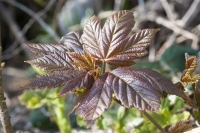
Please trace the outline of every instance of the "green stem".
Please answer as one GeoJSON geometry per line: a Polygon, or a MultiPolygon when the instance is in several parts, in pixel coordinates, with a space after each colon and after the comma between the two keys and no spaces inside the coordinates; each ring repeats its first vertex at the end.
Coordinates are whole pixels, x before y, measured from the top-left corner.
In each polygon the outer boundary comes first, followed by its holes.
{"type": "Polygon", "coordinates": [[[154,125],[163,133],[168,133],[154,120],[146,111],[142,111],[142,112],[154,125]]]}
{"type": "Polygon", "coordinates": [[[71,126],[70,122],[69,117],[66,117],[65,110],[65,105],[64,98],[63,97],[55,99],[56,100],[53,106],[54,106],[54,109],[56,122],[58,126],[61,133],[67,133],[65,132],[70,133],[71,133],[71,126]]]}
{"type": "Polygon", "coordinates": [[[102,62],[102,66],[101,75],[103,75],[105,73],[106,69],[106,62],[104,61],[102,62]]]}

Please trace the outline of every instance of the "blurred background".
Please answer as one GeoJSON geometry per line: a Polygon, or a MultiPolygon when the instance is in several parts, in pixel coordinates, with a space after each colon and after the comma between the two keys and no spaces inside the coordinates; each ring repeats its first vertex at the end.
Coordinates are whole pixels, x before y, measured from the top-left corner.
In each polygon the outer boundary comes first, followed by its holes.
{"type": "MultiPolygon", "coordinates": [[[[162,74],[176,82],[180,79],[181,72],[185,69],[185,55],[186,51],[190,55],[196,55],[200,65],[200,59],[199,48],[200,44],[199,40],[200,36],[200,0],[0,0],[0,30],[1,44],[3,48],[2,53],[2,59],[5,64],[3,71],[3,84],[11,117],[11,121],[15,131],[28,132],[49,132],[57,130],[56,125],[54,129],[42,127],[41,124],[36,123],[43,120],[33,120],[36,116],[32,117],[34,110],[30,110],[21,104],[18,97],[23,94],[24,90],[19,87],[24,85],[37,75],[37,72],[29,65],[23,62],[34,58],[32,54],[25,46],[23,42],[51,44],[58,44],[61,37],[71,31],[83,30],[83,26],[88,19],[94,15],[98,16],[102,21],[102,25],[108,17],[118,10],[133,10],[136,24],[133,29],[133,33],[146,28],[159,28],[161,29],[156,35],[154,40],[148,49],[149,53],[146,57],[136,61],[136,66],[154,69],[162,74]]],[[[71,116],[71,124],[74,129],[80,128],[77,123],[73,120],[75,116],[71,116]]],[[[117,129],[108,126],[108,128],[101,128],[107,131],[98,131],[101,132],[113,132],[117,129]]],[[[200,73],[200,67],[197,65],[197,72],[200,73]]],[[[89,129],[88,133],[93,131],[89,129]]]]}

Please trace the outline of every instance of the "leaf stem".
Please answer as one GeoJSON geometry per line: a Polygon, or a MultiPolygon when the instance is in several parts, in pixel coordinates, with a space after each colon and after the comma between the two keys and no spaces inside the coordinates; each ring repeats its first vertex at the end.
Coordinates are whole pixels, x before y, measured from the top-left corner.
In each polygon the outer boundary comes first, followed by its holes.
{"type": "Polygon", "coordinates": [[[106,68],[106,63],[103,59],[102,66],[101,74],[102,76],[105,72],[106,68]]]}
{"type": "Polygon", "coordinates": [[[146,111],[142,111],[142,112],[154,125],[163,133],[168,133],[154,120],[146,111]]]}

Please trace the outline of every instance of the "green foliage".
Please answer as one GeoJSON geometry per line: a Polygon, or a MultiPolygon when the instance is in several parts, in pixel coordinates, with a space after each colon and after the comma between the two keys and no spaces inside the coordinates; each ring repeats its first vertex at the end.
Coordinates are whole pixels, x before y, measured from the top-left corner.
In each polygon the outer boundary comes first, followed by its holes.
{"type": "Polygon", "coordinates": [[[48,117],[50,116],[45,115],[43,111],[42,113],[42,109],[46,109],[43,107],[41,108],[39,108],[32,111],[29,117],[29,121],[31,122],[32,126],[43,130],[58,130],[58,128],[55,122],[52,122],[50,118],[48,117]]]}
{"type": "MultiPolygon", "coordinates": [[[[65,100],[64,97],[60,98],[56,98],[58,93],[58,91],[62,88],[56,88],[54,89],[33,90],[27,90],[20,96],[19,97],[20,103],[26,106],[27,108],[32,109],[36,109],[31,113],[30,120],[33,126],[43,129],[45,129],[50,126],[52,124],[47,117],[41,115],[40,108],[46,106],[48,111],[51,115],[51,116],[57,125],[61,133],[66,133],[66,132],[70,133],[71,131],[71,127],[70,122],[68,117],[66,117],[65,108],[66,108],[65,104],[65,100]],[[36,117],[35,118],[36,114],[41,117],[36,117]],[[47,126],[42,126],[45,125],[47,126]]],[[[32,68],[37,71],[40,74],[45,74],[47,73],[42,70],[38,68],[34,67],[32,68]]]]}
{"type": "Polygon", "coordinates": [[[19,95],[19,99],[21,103],[22,104],[26,106],[26,107],[30,109],[34,109],[42,107],[44,105],[48,104],[50,102],[54,101],[55,96],[55,94],[53,98],[53,92],[54,94],[56,93],[56,89],[54,90],[49,90],[45,89],[47,90],[34,90],[36,91],[30,90],[24,91],[24,92],[20,97],[19,95]]]}
{"type": "MultiPolygon", "coordinates": [[[[97,124],[98,125],[100,129],[106,129],[111,128],[118,133],[125,133],[129,131],[129,130],[133,130],[134,132],[135,133],[152,133],[157,131],[157,129],[149,119],[145,117],[142,117],[142,113],[136,109],[134,108],[127,109],[123,107],[119,107],[117,112],[115,109],[111,110],[109,110],[105,113],[104,113],[100,119],[98,119],[97,124]]],[[[172,125],[177,122],[181,120],[186,120],[190,117],[190,113],[186,111],[181,112],[181,109],[186,106],[185,105],[182,99],[181,99],[177,97],[176,98],[173,104],[170,102],[169,97],[162,100],[160,114],[155,113],[151,112],[150,114],[162,127],[166,127],[172,125]]]]}
{"type": "Polygon", "coordinates": [[[184,70],[185,68],[185,58],[184,54],[187,53],[191,55],[196,55],[198,51],[190,48],[190,47],[183,46],[177,45],[173,45],[167,49],[166,50],[163,55],[162,55],[160,60],[161,66],[162,66],[169,71],[174,72],[180,72],[184,70]]]}

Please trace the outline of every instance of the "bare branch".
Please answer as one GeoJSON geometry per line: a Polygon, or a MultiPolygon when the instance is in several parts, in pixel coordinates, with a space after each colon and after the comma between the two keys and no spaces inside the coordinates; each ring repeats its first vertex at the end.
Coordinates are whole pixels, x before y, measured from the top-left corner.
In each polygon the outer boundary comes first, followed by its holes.
{"type": "Polygon", "coordinates": [[[175,25],[175,24],[168,20],[162,17],[157,15],[158,14],[152,13],[150,13],[146,15],[148,20],[156,22],[158,24],[160,24],[174,31],[174,33],[176,33],[186,37],[186,38],[194,40],[193,41],[191,46],[194,48],[197,48],[198,47],[197,43],[198,45],[198,37],[190,32],[179,27],[175,25]]]}
{"type": "Polygon", "coordinates": [[[175,20],[174,13],[173,13],[171,8],[170,7],[169,3],[165,0],[160,0],[161,3],[166,13],[168,18],[173,21],[175,20]]]}
{"type": "Polygon", "coordinates": [[[1,66],[1,53],[2,49],[1,44],[1,39],[0,42],[0,117],[2,124],[4,132],[5,133],[11,133],[13,132],[11,122],[10,123],[10,118],[7,107],[4,95],[3,87],[2,82],[2,67],[4,66],[1,66]]]}
{"type": "Polygon", "coordinates": [[[31,10],[25,6],[15,1],[11,0],[1,0],[8,3],[20,9],[28,14],[36,20],[48,33],[50,35],[51,35],[54,40],[58,43],[60,39],[60,37],[53,31],[51,27],[50,27],[45,23],[43,19],[42,19],[36,14],[31,10]]]}
{"type": "MultiPolygon", "coordinates": [[[[21,47],[17,48],[18,44],[18,41],[15,40],[13,44],[8,48],[4,51],[2,53],[2,58],[3,60],[11,58],[20,52],[22,49],[21,47]]],[[[52,6],[55,2],[55,0],[50,0],[45,8],[37,13],[39,15],[37,16],[41,16],[45,14],[46,14],[46,12],[50,10],[52,6]]],[[[31,18],[28,22],[23,28],[21,32],[21,35],[25,35],[25,34],[27,31],[32,25],[35,21],[35,19],[31,18]]],[[[24,41],[23,39],[21,42],[24,41]]],[[[9,16],[8,14],[7,16],[9,16]]]]}
{"type": "Polygon", "coordinates": [[[195,17],[199,12],[200,10],[200,0],[194,0],[190,7],[182,18],[182,19],[177,22],[177,25],[181,26],[182,27],[183,27],[189,24],[195,17]]]}

